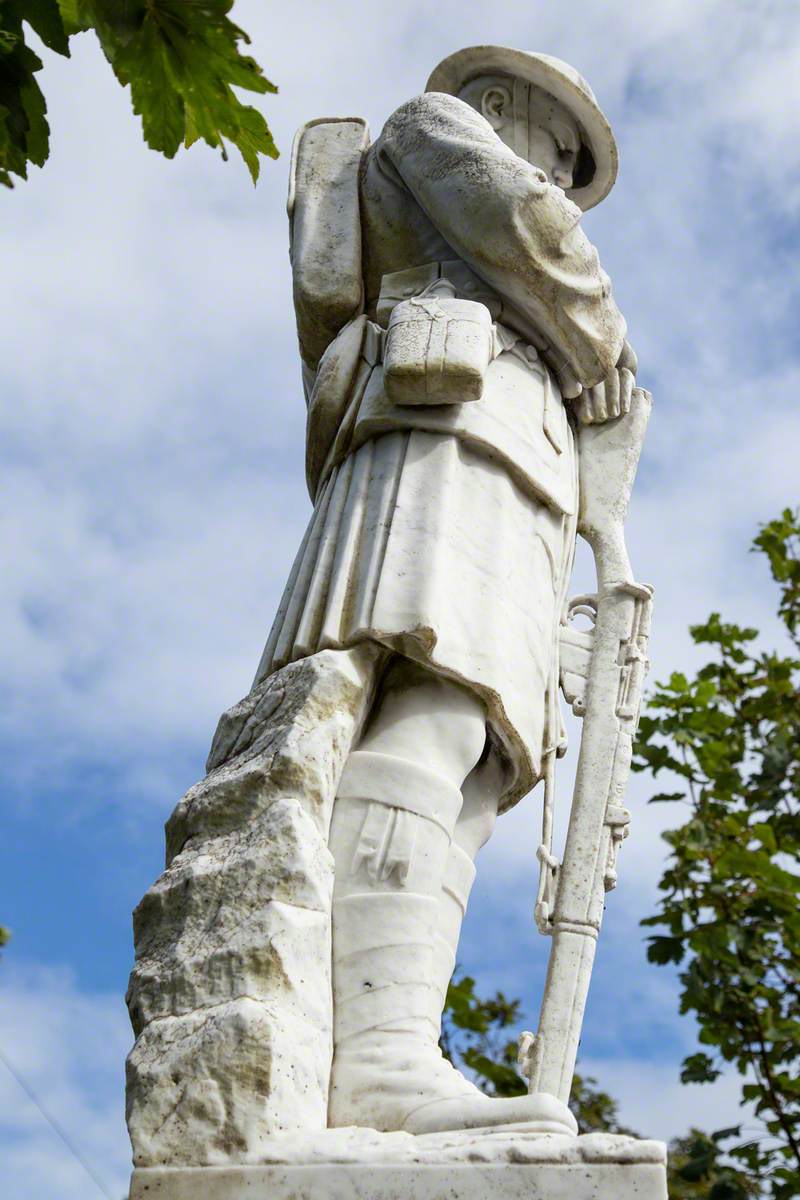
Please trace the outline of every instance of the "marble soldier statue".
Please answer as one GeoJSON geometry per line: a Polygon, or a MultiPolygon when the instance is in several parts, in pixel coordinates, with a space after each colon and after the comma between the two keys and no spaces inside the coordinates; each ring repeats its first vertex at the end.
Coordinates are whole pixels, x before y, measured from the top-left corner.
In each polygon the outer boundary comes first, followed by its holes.
{"type": "Polygon", "coordinates": [[[569,67],[543,56],[481,46],[453,56],[435,70],[425,94],[400,107],[362,159],[359,201],[364,310],[330,342],[319,366],[314,351],[329,335],[300,308],[300,339],[307,373],[320,371],[310,397],[308,437],[315,511],[260,666],[259,679],[297,657],[370,638],[391,652],[365,734],[345,767],[333,813],[330,843],[336,862],[333,926],[335,1037],[330,1106],[331,1123],[416,1131],[526,1120],[573,1122],[546,1097],[490,1101],[441,1057],[437,1048],[439,1022],[477,851],[489,835],[496,812],[529,790],[541,773],[542,755],[559,735],[552,718],[554,647],[575,538],[576,464],[572,420],[616,417],[630,401],[633,362],[607,277],[578,223],[581,209],[599,201],[613,184],[617,158],[612,135],[587,86],[569,67]],[[454,364],[441,358],[434,369],[455,374],[451,395],[409,386],[398,404],[387,393],[379,360],[359,376],[342,358],[379,359],[378,340],[390,345],[400,302],[430,340],[428,309],[440,314],[452,297],[482,306],[492,322],[480,398],[464,398],[454,364]]]}
{"type": "MultiPolygon", "coordinates": [[[[308,413],[306,470],[314,508],[248,699],[220,724],[205,783],[186,795],[168,826],[169,869],[140,906],[130,1005],[139,1040],[129,1062],[129,1120],[138,1163],[193,1161],[193,1123],[216,1148],[200,1161],[254,1160],[264,1136],[302,1125],[284,1106],[262,1121],[264,1095],[281,1088],[235,1066],[252,1031],[243,1003],[263,985],[262,1030],[282,1002],[275,982],[230,984],[246,955],[220,970],[192,933],[192,971],[226,978],[224,985],[191,984],[192,1001],[157,1010],[149,980],[168,973],[173,997],[185,990],[187,927],[234,904],[217,882],[213,901],[172,901],[210,876],[216,838],[238,838],[258,806],[235,773],[294,686],[291,681],[325,663],[349,672],[359,697],[325,776],[329,797],[313,813],[320,854],[332,863],[328,924],[332,1023],[321,1095],[327,1128],[355,1126],[414,1134],[487,1127],[573,1134],[577,1128],[562,1096],[547,1089],[508,1099],[488,1098],[443,1058],[438,1048],[441,1015],[478,853],[498,817],[547,775],[565,742],[558,709],[559,645],[579,518],[580,430],[619,422],[635,399],[636,361],[606,275],[580,225],[580,215],[608,195],[618,170],[614,136],[588,85],[570,66],[545,55],[483,45],[457,52],[436,67],[423,94],[400,106],[371,145],[363,121],[312,121],[296,138],[290,200],[295,305],[308,413]],[[230,1112],[260,1088],[244,1120],[233,1122],[230,1112]],[[184,1145],[184,1159],[164,1149],[165,1129],[184,1145]],[[211,1016],[199,1032],[200,988],[211,1016]],[[190,1081],[202,1065],[205,1092],[190,1081]],[[173,1063],[170,1086],[158,1068],[173,1063]],[[222,1098],[213,1113],[206,1092],[222,1098]]],[[[274,872],[282,850],[271,832],[262,842],[236,887],[243,907],[255,871],[274,872]]],[[[301,769],[280,782],[306,805],[314,749],[300,736],[301,769]]],[[[298,1035],[290,1085],[308,1097],[317,1085],[304,1070],[298,1035]]],[[[304,935],[278,936],[284,980],[304,935]]],[[[308,975],[297,969],[292,1021],[307,1001],[308,975]]],[[[329,705],[315,708],[321,729],[334,718],[329,705]]],[[[259,789],[274,768],[274,754],[258,776],[259,789]]],[[[307,1035],[324,1020],[305,1016],[307,1035]]],[[[287,1058],[272,1045],[270,1063],[287,1058]]]]}

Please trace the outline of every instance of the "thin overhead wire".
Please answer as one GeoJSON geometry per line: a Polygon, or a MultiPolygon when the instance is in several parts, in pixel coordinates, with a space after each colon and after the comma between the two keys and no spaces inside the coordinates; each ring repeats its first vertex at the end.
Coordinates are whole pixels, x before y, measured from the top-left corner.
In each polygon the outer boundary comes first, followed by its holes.
{"type": "Polygon", "coordinates": [[[93,1168],[82,1155],[58,1121],[45,1109],[33,1089],[0,1048],[0,1059],[19,1086],[25,1093],[44,1119],[50,1126],[91,1179],[107,1200],[115,1200],[93,1168]]]}

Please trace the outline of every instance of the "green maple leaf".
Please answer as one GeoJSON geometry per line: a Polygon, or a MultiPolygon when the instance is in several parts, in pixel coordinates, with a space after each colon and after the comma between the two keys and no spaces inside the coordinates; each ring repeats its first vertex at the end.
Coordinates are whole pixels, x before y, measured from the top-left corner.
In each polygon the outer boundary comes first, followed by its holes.
{"type": "Polygon", "coordinates": [[[91,0],[58,0],[58,4],[65,29],[68,35],[88,30],[92,27],[93,17],[91,9],[91,0]]]}
{"type": "Polygon", "coordinates": [[[188,147],[200,139],[225,153],[225,140],[237,146],[255,182],[259,174],[259,154],[276,157],[278,153],[264,117],[255,109],[242,103],[232,88],[240,88],[261,94],[277,91],[253,58],[240,52],[239,43],[248,41],[247,35],[228,18],[232,0],[153,0],[128,3],[122,7],[107,0],[93,2],[94,24],[104,50],[121,84],[130,86],[134,111],[141,116],[146,144],[172,158],[182,144],[188,147]]]}
{"type": "Polygon", "coordinates": [[[130,87],[133,109],[141,118],[145,142],[171,159],[182,145],[188,147],[200,138],[227,157],[226,143],[236,145],[255,183],[259,173],[260,155],[277,158],[278,152],[262,113],[240,101],[234,88],[261,94],[277,91],[253,58],[241,52],[240,43],[248,44],[248,36],[228,18],[233,0],[0,0],[0,184],[12,186],[12,173],[26,179],[28,162],[42,167],[50,151],[45,99],[34,76],[43,65],[24,40],[26,23],[50,50],[69,56],[69,37],[93,28],[120,83],[130,87]]]}
{"type": "Polygon", "coordinates": [[[150,147],[171,158],[175,155],[185,137],[186,120],[183,99],[175,84],[174,75],[170,67],[171,46],[160,36],[154,21],[144,22],[138,35],[116,53],[113,62],[115,72],[122,82],[130,84],[134,111],[141,116],[145,140],[150,147]]]}
{"type": "Polygon", "coordinates": [[[35,76],[42,67],[42,61],[26,43],[23,22],[30,26],[47,47],[63,55],[69,56],[67,36],[56,0],[0,0],[0,184],[13,187],[12,174],[27,179],[27,163],[43,166],[49,154],[49,127],[46,117],[46,103],[35,76]]]}
{"type": "Polygon", "coordinates": [[[17,0],[14,4],[2,6],[17,9],[21,18],[27,22],[47,47],[65,56],[69,56],[68,39],[59,5],[56,0],[17,0]]]}

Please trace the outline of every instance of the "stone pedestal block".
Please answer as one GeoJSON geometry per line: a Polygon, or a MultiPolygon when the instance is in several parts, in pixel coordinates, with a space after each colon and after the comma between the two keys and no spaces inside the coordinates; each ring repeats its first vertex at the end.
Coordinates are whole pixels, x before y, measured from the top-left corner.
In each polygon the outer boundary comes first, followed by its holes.
{"type": "Polygon", "coordinates": [[[537,1165],[533,1166],[423,1166],[371,1167],[333,1164],[329,1166],[291,1167],[212,1168],[189,1170],[138,1170],[135,1175],[129,1200],[235,1200],[408,1200],[561,1200],[667,1200],[664,1168],[655,1164],[582,1166],[537,1165]]]}
{"type": "Polygon", "coordinates": [[[414,1137],[407,1134],[380,1134],[365,1129],[328,1130],[311,1143],[284,1139],[273,1141],[270,1164],[209,1168],[152,1168],[135,1170],[129,1200],[281,1200],[457,1200],[611,1200],[667,1200],[665,1145],[659,1142],[599,1134],[574,1138],[556,1135],[532,1136],[520,1131],[470,1131],[414,1137]]]}

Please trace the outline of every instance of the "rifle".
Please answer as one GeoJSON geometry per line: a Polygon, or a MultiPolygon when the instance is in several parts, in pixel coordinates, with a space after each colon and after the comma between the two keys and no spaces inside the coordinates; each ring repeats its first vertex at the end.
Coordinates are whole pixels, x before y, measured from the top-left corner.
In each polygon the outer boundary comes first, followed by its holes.
{"type": "MultiPolygon", "coordinates": [[[[653,588],[634,582],[624,537],[624,522],[652,403],[650,393],[638,388],[633,391],[630,413],[603,424],[582,426],[579,431],[580,495],[578,530],[592,547],[597,573],[597,594],[575,597],[567,608],[567,624],[561,635],[561,684],[574,712],[584,720],[563,864],[553,859],[546,834],[538,855],[542,871],[536,914],[539,930],[553,936],[537,1034],[522,1033],[518,1057],[531,1091],[546,1091],[568,1102],[606,891],[615,886],[617,849],[628,832],[629,815],[623,805],[645,674],[653,588]],[[571,630],[568,621],[580,612],[594,620],[592,631],[571,630]]],[[[545,817],[545,828],[551,830],[551,817],[545,817]]]]}

